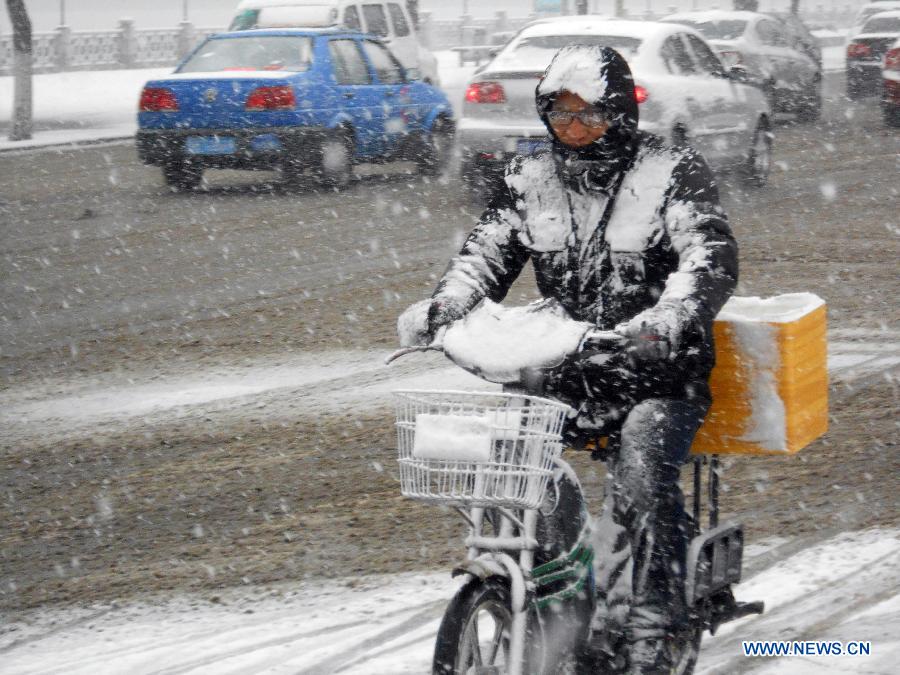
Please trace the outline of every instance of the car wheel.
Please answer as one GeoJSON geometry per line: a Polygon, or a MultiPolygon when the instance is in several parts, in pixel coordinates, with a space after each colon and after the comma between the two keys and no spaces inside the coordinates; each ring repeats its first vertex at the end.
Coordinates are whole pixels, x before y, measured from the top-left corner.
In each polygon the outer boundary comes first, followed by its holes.
{"type": "Polygon", "coordinates": [[[849,72],[847,75],[846,92],[846,96],[849,100],[854,101],[858,100],[864,97],[864,94],[862,85],[858,78],[853,76],[849,72]]]}
{"type": "Polygon", "coordinates": [[[806,92],[801,96],[800,107],[798,111],[798,119],[803,122],[814,122],[818,120],[821,114],[822,98],[822,89],[821,80],[816,80],[806,92]]]}
{"type": "Polygon", "coordinates": [[[284,182],[290,185],[295,185],[301,182],[306,170],[307,166],[303,159],[291,156],[283,159],[280,165],[282,178],[284,182]]]}
{"type": "Polygon", "coordinates": [[[900,127],[900,106],[894,105],[882,104],[882,112],[885,125],[893,127],[900,127]]]}
{"type": "Polygon", "coordinates": [[[416,158],[419,170],[423,175],[432,176],[439,176],[446,168],[452,153],[455,130],[452,122],[444,118],[438,118],[435,122],[430,133],[424,141],[416,158]]]}
{"type": "Polygon", "coordinates": [[[463,161],[460,167],[460,177],[472,203],[478,206],[485,205],[493,193],[496,181],[502,180],[502,173],[498,171],[492,171],[476,162],[470,160],[463,161]]]}
{"type": "Polygon", "coordinates": [[[317,171],[317,178],[321,185],[335,189],[342,189],[348,186],[352,179],[353,173],[353,145],[352,140],[346,132],[339,132],[332,137],[325,138],[319,145],[319,157],[317,171]]]}
{"type": "Polygon", "coordinates": [[[201,167],[187,163],[182,160],[173,160],[163,165],[162,170],[163,176],[166,183],[169,187],[177,191],[189,191],[195,189],[200,183],[202,179],[203,171],[201,167]]]}
{"type": "Polygon", "coordinates": [[[765,185],[768,179],[772,162],[772,135],[768,122],[764,119],[760,119],[753,136],[753,140],[746,157],[743,176],[746,183],[755,187],[761,187],[765,185]]]}

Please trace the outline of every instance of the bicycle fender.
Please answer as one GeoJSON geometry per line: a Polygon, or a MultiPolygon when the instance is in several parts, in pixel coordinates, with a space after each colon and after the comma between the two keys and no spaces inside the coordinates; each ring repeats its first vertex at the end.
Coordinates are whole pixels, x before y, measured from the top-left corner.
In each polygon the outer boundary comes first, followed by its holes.
{"type": "Polygon", "coordinates": [[[478,559],[474,560],[466,560],[452,570],[452,576],[456,577],[464,574],[468,574],[478,578],[484,580],[492,576],[496,576],[504,578],[508,578],[508,574],[505,568],[500,564],[495,561],[486,559],[478,559]]]}
{"type": "Polygon", "coordinates": [[[495,576],[509,580],[513,612],[520,612],[525,610],[529,596],[528,587],[521,569],[517,562],[510,555],[503,553],[495,553],[482,556],[476,559],[466,561],[453,570],[453,577],[462,574],[470,574],[482,580],[495,576]]]}

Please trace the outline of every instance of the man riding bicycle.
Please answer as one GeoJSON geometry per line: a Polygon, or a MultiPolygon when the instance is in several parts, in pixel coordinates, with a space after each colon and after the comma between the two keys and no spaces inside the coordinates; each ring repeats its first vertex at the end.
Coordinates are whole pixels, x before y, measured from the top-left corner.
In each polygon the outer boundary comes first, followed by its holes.
{"type": "Polygon", "coordinates": [[[613,355],[593,344],[589,332],[576,353],[546,373],[544,393],[572,405],[577,414],[568,421],[565,435],[576,446],[605,435],[609,485],[603,519],[623,536],[603,536],[615,550],[597,551],[599,608],[594,624],[597,635],[617,633],[627,642],[630,673],[667,673],[677,658],[677,644],[688,623],[684,594],[686,550],[690,529],[679,484],[679,470],[710,404],[708,378],[713,365],[712,321],[734,289],[737,277],[737,247],[720,204],[716,186],[704,159],[690,148],[670,146],[655,136],[638,130],[638,107],[632,75],[624,58],[612,48],[571,45],[558,52],[536,89],[536,107],[552,138],[551,150],[512,159],[479,221],[437,285],[431,300],[411,307],[399,321],[402,344],[428,344],[440,328],[462,317],[485,297],[499,303],[530,258],[541,295],[556,299],[574,319],[622,334],[628,347],[613,355]],[[624,602],[612,588],[623,583],[627,588],[624,602]]]}

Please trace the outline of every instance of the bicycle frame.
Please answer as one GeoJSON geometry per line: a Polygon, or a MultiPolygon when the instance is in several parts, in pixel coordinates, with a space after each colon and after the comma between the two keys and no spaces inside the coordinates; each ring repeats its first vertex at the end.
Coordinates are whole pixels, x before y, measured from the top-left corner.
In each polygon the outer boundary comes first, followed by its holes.
{"type": "MultiPolygon", "coordinates": [[[[573,598],[588,585],[593,599],[593,549],[590,544],[588,530],[583,531],[575,547],[562,556],[534,568],[534,555],[538,545],[537,535],[538,509],[521,510],[521,516],[507,508],[470,507],[467,511],[461,508],[457,509],[468,523],[470,530],[465,542],[468,550],[466,561],[454,570],[454,575],[466,573],[482,578],[501,576],[509,580],[512,599],[508,675],[521,675],[523,671],[528,613],[532,609],[541,610],[554,602],[564,602],[573,598]],[[492,534],[485,534],[484,526],[488,509],[500,515],[500,530],[492,534]]],[[[571,473],[573,469],[563,460],[558,458],[555,462],[558,469],[571,473]]]]}
{"type": "MultiPolygon", "coordinates": [[[[587,587],[592,604],[595,596],[593,568],[594,552],[589,528],[585,528],[572,548],[556,558],[534,567],[535,551],[540,543],[537,538],[538,509],[515,511],[506,508],[458,507],[458,511],[470,525],[466,540],[467,560],[453,570],[454,575],[469,574],[484,579],[495,575],[509,580],[512,602],[507,675],[523,675],[529,612],[543,609],[555,602],[564,603],[573,599],[587,587]],[[500,516],[499,528],[492,535],[484,532],[488,510],[500,516]]],[[[714,633],[719,625],[746,615],[763,611],[762,603],[738,603],[733,598],[730,585],[740,581],[743,538],[741,525],[731,524],[719,525],[719,461],[717,456],[700,455],[693,458],[693,514],[695,527],[688,555],[688,573],[686,592],[693,623],[714,633]],[[705,493],[707,528],[701,527],[705,493]],[[707,490],[703,490],[703,467],[708,467],[707,490]]],[[[556,459],[556,467],[567,473],[573,471],[563,459],[556,459]]]]}

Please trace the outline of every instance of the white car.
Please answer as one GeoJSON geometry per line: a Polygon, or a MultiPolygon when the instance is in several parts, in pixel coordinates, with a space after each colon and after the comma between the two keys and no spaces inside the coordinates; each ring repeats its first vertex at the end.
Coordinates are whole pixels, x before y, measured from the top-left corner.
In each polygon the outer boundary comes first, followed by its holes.
{"type": "Polygon", "coordinates": [[[860,32],[866,22],[875,14],[887,11],[900,10],[900,0],[878,0],[866,4],[861,7],[854,19],[849,34],[852,36],[860,32]]]}
{"type": "Polygon", "coordinates": [[[739,66],[747,71],[748,77],[762,86],[774,112],[795,112],[804,122],[818,119],[821,108],[821,94],[822,72],[819,56],[811,51],[808,45],[778,17],[761,13],[723,10],[719,11],[687,12],[664,17],[661,21],[679,23],[692,27],[702,34],[728,67],[739,66]]]}
{"type": "Polygon", "coordinates": [[[477,195],[487,190],[513,155],[535,152],[545,146],[548,133],[535,108],[535,89],[542,74],[560,47],[572,44],[604,45],[614,48],[626,58],[634,74],[639,111],[639,128],[662,136],[676,143],[688,143],[701,152],[714,170],[741,168],[754,184],[765,183],[771,161],[771,129],[768,103],[759,89],[732,78],[697,31],[675,24],[620,20],[586,16],[571,16],[540,21],[523,28],[501,52],[475,75],[467,90],[457,131],[462,158],[461,176],[477,195]]]}
{"type": "Polygon", "coordinates": [[[427,83],[440,86],[436,57],[419,42],[414,23],[404,0],[241,0],[237,6],[229,30],[300,27],[318,28],[332,26],[340,26],[349,30],[366,32],[378,36],[382,42],[388,45],[412,79],[422,79],[427,83]]]}

